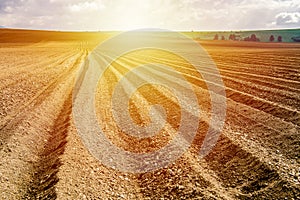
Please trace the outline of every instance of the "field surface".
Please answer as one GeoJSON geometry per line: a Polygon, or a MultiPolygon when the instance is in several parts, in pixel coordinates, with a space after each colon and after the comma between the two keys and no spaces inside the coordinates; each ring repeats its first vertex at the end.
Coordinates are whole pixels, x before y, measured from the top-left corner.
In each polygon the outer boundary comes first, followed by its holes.
{"type": "MultiPolygon", "coordinates": [[[[148,115],[150,105],[159,104],[165,108],[166,124],[158,135],[148,138],[136,138],[123,132],[117,125],[114,119],[111,101],[114,89],[122,76],[137,66],[151,62],[167,66],[181,73],[192,86],[201,109],[198,131],[189,149],[177,160],[166,167],[152,172],[140,173],[127,173],[118,171],[104,165],[92,156],[83,143],[77,132],[72,113],[72,99],[77,97],[73,92],[77,78],[86,76],[80,68],[94,56],[93,63],[88,67],[96,67],[107,58],[105,52],[100,54],[91,53],[98,43],[113,35],[109,33],[72,33],[12,30],[2,29],[0,35],[0,199],[194,199],[300,199],[300,44],[288,43],[266,43],[223,41],[199,41],[217,65],[225,86],[227,107],[225,124],[221,134],[213,150],[203,160],[197,156],[209,125],[211,103],[207,87],[201,75],[188,63],[182,58],[170,53],[157,50],[145,50],[130,52],[115,60],[103,74],[97,85],[95,106],[98,121],[104,128],[106,137],[115,145],[127,151],[141,153],[154,151],[166,145],[176,134],[181,114],[180,103],[168,89],[155,85],[143,85],[131,97],[129,103],[130,116],[135,123],[141,126],[147,125],[150,119],[148,115]]],[[[211,70],[203,68],[201,74],[209,74],[211,70]]],[[[168,71],[162,70],[158,72],[168,77],[168,71]]],[[[158,71],[149,69],[149,74],[154,74],[158,71]]],[[[110,47],[112,51],[118,47],[110,47]]]]}

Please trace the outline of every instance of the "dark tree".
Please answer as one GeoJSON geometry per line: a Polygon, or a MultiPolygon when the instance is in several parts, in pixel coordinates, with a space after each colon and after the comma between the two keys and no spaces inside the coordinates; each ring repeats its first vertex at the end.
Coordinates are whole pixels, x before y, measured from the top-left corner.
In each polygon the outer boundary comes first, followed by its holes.
{"type": "Polygon", "coordinates": [[[250,40],[253,41],[257,41],[257,38],[255,34],[253,34],[250,36],[250,40]]]}
{"type": "Polygon", "coordinates": [[[261,40],[255,36],[257,35],[253,34],[249,37],[249,36],[245,38],[244,37],[244,41],[252,41],[257,42],[261,40]]]}
{"type": "Polygon", "coordinates": [[[235,34],[230,34],[229,39],[230,40],[236,40],[236,38],[235,34]]]}
{"type": "Polygon", "coordinates": [[[219,38],[218,34],[217,33],[214,37],[214,40],[218,40],[219,38]]]}
{"type": "Polygon", "coordinates": [[[273,42],[275,39],[273,35],[271,35],[269,39],[270,42],[273,42]]]}
{"type": "Polygon", "coordinates": [[[278,42],[282,42],[282,36],[278,36],[277,42],[278,40],[278,42]]]}

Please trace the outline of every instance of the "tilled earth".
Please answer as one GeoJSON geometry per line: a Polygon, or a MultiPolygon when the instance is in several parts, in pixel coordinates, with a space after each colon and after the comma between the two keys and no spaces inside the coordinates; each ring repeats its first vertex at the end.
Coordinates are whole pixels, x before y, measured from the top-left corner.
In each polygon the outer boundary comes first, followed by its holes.
{"type": "MultiPolygon", "coordinates": [[[[166,52],[154,50],[142,50],[129,53],[117,59],[105,72],[99,82],[95,97],[98,121],[102,126],[107,137],[115,145],[127,151],[143,153],[157,150],[167,144],[174,136],[174,130],[178,130],[180,119],[180,104],[170,91],[157,85],[143,85],[131,98],[129,104],[131,116],[134,122],[142,126],[149,124],[148,108],[152,105],[159,103],[165,108],[167,116],[167,125],[153,138],[139,139],[122,132],[113,118],[111,103],[113,89],[124,74],[136,66],[150,62],[163,64],[180,72],[193,87],[201,109],[198,131],[189,150],[173,163],[162,169],[145,173],[125,173],[104,165],[91,155],[79,136],[73,120],[72,107],[73,89],[81,67],[98,42],[108,37],[103,33],[88,34],[78,33],[26,32],[26,38],[23,31],[4,30],[0,31],[0,158],[0,199],[192,199],[300,199],[300,44],[272,44],[244,42],[200,42],[215,62],[223,79],[226,92],[227,110],[224,128],[214,149],[204,158],[199,158],[198,153],[209,125],[211,107],[207,87],[201,75],[188,63],[182,58],[166,52]]],[[[210,73],[209,69],[204,68],[201,74],[210,73]]],[[[105,55],[98,55],[98,59],[106,60],[105,55]]]]}

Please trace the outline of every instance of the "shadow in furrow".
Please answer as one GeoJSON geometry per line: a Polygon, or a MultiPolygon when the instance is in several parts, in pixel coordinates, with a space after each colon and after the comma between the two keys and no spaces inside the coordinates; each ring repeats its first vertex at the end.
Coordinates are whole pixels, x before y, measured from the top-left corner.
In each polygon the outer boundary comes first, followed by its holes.
{"type": "Polygon", "coordinates": [[[296,185],[283,179],[275,168],[271,168],[259,159],[259,155],[255,155],[245,150],[240,146],[236,144],[224,135],[221,135],[218,142],[211,153],[205,157],[205,161],[207,162],[210,169],[214,171],[222,183],[223,186],[229,189],[235,189],[239,194],[238,200],[239,199],[298,199],[299,189],[296,185]]]}
{"type": "Polygon", "coordinates": [[[59,168],[62,164],[60,157],[64,152],[67,141],[67,132],[70,125],[70,117],[72,109],[72,95],[70,94],[68,98],[65,102],[61,111],[56,119],[53,127],[53,131],[51,132],[43,151],[39,155],[39,162],[35,163],[33,167],[34,175],[31,184],[28,188],[27,192],[24,197],[24,199],[55,199],[57,196],[55,189],[55,186],[59,179],[57,175],[59,168]]]}

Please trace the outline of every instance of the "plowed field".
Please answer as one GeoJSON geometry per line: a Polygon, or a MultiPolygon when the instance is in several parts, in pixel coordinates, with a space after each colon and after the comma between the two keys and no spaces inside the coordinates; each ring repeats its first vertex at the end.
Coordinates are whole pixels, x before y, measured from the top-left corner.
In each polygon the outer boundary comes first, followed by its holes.
{"type": "MultiPolygon", "coordinates": [[[[225,124],[218,141],[212,151],[206,157],[199,159],[198,153],[209,125],[210,111],[209,91],[201,75],[188,63],[183,59],[170,53],[156,50],[142,50],[129,53],[117,59],[105,72],[99,82],[95,96],[98,121],[104,128],[106,136],[115,145],[127,151],[143,153],[156,150],[167,144],[172,139],[180,121],[180,104],[171,92],[165,88],[155,85],[143,85],[132,97],[129,102],[130,114],[134,122],[142,126],[149,123],[148,109],[151,104],[160,104],[165,108],[167,119],[166,126],[155,137],[139,139],[126,134],[120,130],[113,119],[111,99],[116,85],[122,76],[136,66],[151,62],[163,64],[180,72],[192,85],[201,109],[198,131],[188,151],[167,167],[152,172],[140,173],[125,173],[106,166],[93,157],[83,143],[77,132],[72,115],[72,102],[74,85],[81,69],[89,55],[98,43],[109,37],[109,33],[70,33],[8,30],[4,29],[0,31],[0,194],[0,199],[193,199],[300,199],[300,44],[214,41],[204,41],[200,42],[214,61],[219,70],[225,86],[227,107],[225,124]]],[[[106,59],[105,54],[94,55],[96,63],[106,59]]],[[[209,74],[210,70],[204,67],[200,74],[209,74]]],[[[160,71],[161,74],[168,76],[168,71],[160,71]]],[[[149,70],[148,74],[156,74],[155,70],[149,70]]]]}

